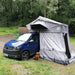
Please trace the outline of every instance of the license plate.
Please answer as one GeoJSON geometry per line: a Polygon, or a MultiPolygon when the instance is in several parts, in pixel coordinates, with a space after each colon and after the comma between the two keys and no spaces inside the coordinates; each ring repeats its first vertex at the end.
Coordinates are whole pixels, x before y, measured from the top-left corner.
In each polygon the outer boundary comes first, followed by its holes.
{"type": "Polygon", "coordinates": [[[8,57],[8,54],[4,53],[4,55],[8,57]]]}

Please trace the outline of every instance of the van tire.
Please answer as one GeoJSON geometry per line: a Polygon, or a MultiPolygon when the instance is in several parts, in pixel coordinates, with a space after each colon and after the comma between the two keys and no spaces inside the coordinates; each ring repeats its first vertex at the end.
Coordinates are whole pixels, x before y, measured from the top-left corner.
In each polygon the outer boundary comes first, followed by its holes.
{"type": "Polygon", "coordinates": [[[24,51],[22,54],[22,55],[21,59],[24,60],[28,60],[30,56],[30,52],[28,51],[24,51]]]}

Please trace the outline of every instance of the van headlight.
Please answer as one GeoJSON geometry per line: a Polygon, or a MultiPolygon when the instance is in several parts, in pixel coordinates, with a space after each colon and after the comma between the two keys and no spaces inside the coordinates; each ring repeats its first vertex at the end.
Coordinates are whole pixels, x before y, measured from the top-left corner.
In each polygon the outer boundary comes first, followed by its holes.
{"type": "Polygon", "coordinates": [[[14,47],[15,50],[20,50],[22,48],[20,47],[14,47]]]}

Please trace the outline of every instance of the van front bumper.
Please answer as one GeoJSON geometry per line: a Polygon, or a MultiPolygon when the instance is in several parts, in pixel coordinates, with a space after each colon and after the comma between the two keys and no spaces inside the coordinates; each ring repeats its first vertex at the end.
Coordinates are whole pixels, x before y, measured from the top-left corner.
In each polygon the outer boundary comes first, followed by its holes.
{"type": "Polygon", "coordinates": [[[3,49],[3,52],[4,56],[14,58],[21,58],[21,55],[23,53],[19,50],[20,51],[16,50],[11,50],[3,49]]]}

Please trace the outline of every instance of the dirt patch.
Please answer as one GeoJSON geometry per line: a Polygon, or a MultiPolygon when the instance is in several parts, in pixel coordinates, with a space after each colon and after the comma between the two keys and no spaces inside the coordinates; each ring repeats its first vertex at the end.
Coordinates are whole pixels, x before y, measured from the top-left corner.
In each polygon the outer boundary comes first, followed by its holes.
{"type": "Polygon", "coordinates": [[[75,45],[74,47],[71,43],[71,49],[74,53],[75,51],[75,45]]]}
{"type": "Polygon", "coordinates": [[[27,75],[28,71],[28,69],[24,69],[23,65],[15,64],[11,67],[11,69],[16,71],[18,75],[20,74],[23,75],[27,75]]]}
{"type": "Polygon", "coordinates": [[[2,50],[4,46],[4,44],[10,40],[12,40],[14,37],[14,35],[8,34],[6,35],[0,36],[0,50],[2,50]]]}
{"type": "Polygon", "coordinates": [[[28,33],[30,31],[26,28],[28,27],[19,27],[18,32],[19,34],[24,33],[28,33]]]}

